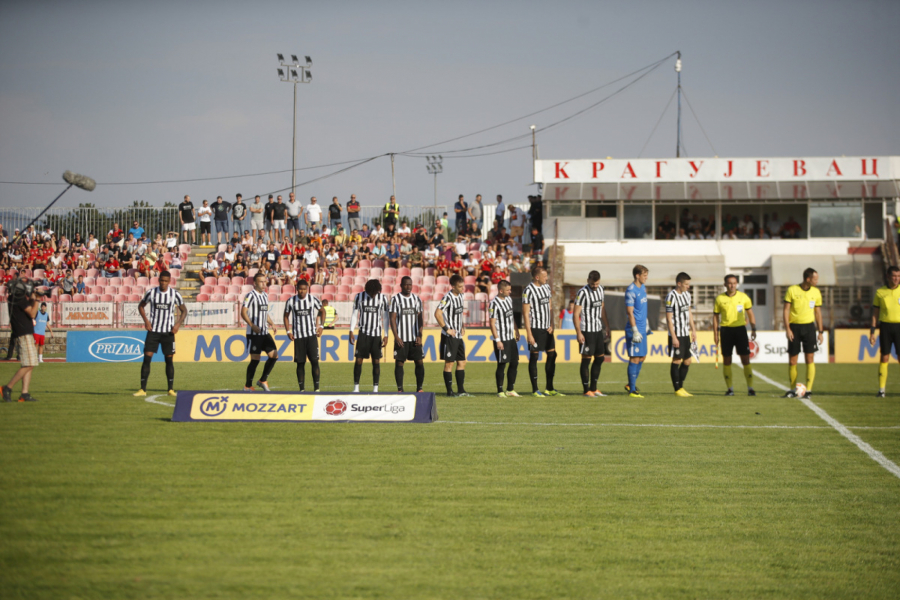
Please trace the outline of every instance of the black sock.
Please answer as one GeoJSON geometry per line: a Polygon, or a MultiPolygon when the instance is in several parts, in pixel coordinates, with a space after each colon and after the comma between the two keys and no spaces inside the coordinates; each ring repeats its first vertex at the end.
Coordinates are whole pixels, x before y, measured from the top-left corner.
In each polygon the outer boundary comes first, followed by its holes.
{"type": "Polygon", "coordinates": [[[518,361],[510,362],[507,372],[507,391],[513,391],[517,376],[518,361]]]}
{"type": "Polygon", "coordinates": [[[305,367],[304,363],[296,362],[296,374],[298,385],[300,391],[305,391],[305,367]]]}
{"type": "Polygon", "coordinates": [[[503,384],[504,378],[505,364],[498,361],[495,373],[496,384],[498,393],[503,393],[503,384]]]}
{"type": "Polygon", "coordinates": [[[313,378],[314,386],[314,390],[319,390],[320,386],[320,368],[318,360],[310,360],[311,372],[313,378]]]}
{"type": "Polygon", "coordinates": [[[533,391],[534,392],[538,392],[538,370],[537,366],[538,358],[538,353],[530,353],[529,358],[529,364],[528,369],[533,391]]]}
{"type": "Polygon", "coordinates": [[[380,375],[380,362],[373,362],[372,368],[373,378],[373,385],[379,385],[380,375]]]}
{"type": "Polygon", "coordinates": [[[443,371],[443,377],[446,388],[448,394],[452,394],[452,372],[448,371],[443,371]]]}
{"type": "Polygon", "coordinates": [[[585,394],[590,390],[589,374],[591,358],[589,357],[582,357],[580,368],[580,373],[585,394]]]}
{"type": "Polygon", "coordinates": [[[141,369],[141,375],[140,373],[141,383],[141,389],[146,391],[147,386],[147,382],[150,373],[152,356],[148,356],[145,354],[141,369]]]}
{"type": "Polygon", "coordinates": [[[594,358],[593,364],[591,368],[591,374],[590,391],[597,391],[597,383],[601,372],[601,368],[605,360],[605,356],[599,356],[594,358]]]}
{"type": "Polygon", "coordinates": [[[547,355],[545,367],[545,371],[547,382],[547,390],[554,390],[554,383],[555,369],[557,353],[555,352],[548,352],[547,355]]]}
{"type": "Polygon", "coordinates": [[[464,383],[465,379],[465,370],[457,367],[456,374],[456,378],[457,388],[459,393],[464,393],[465,391],[464,383]]]}
{"type": "Polygon", "coordinates": [[[404,364],[398,361],[395,361],[395,367],[394,369],[395,381],[399,392],[403,390],[404,370],[404,364]]]}
{"type": "Polygon", "coordinates": [[[260,361],[258,360],[251,359],[249,365],[248,363],[246,378],[246,387],[253,387],[253,379],[258,365],[260,361]]]}
{"type": "Polygon", "coordinates": [[[354,368],[353,377],[354,375],[354,384],[358,386],[360,381],[362,369],[362,363],[355,363],[354,368]]]}
{"type": "Polygon", "coordinates": [[[682,363],[679,372],[679,379],[682,387],[687,376],[690,365],[682,363]]]}
{"type": "Polygon", "coordinates": [[[676,391],[681,388],[681,382],[679,372],[679,363],[671,363],[670,368],[670,376],[673,386],[676,391]]]}
{"type": "Polygon", "coordinates": [[[261,381],[268,382],[268,377],[277,362],[277,358],[275,359],[270,358],[265,362],[263,373],[261,377],[261,381]]]}
{"type": "Polygon", "coordinates": [[[416,379],[417,391],[423,389],[425,373],[424,363],[421,361],[415,364],[415,373],[416,379]]]}
{"type": "Polygon", "coordinates": [[[174,390],[174,364],[172,355],[165,357],[166,368],[165,368],[168,386],[168,390],[174,390]]]}

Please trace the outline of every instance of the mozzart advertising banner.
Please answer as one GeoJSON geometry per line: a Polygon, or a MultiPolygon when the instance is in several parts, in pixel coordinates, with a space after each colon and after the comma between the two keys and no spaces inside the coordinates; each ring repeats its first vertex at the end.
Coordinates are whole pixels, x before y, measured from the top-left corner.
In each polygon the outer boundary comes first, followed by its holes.
{"type": "MultiPolygon", "coordinates": [[[[67,362],[125,362],[141,360],[146,332],[142,330],[121,331],[71,331],[67,333],[67,362]]],[[[175,362],[243,362],[248,360],[245,330],[182,330],[176,336],[175,362]]],[[[787,356],[787,341],[784,332],[766,331],[759,332],[756,342],[751,343],[751,360],[760,363],[783,363],[787,356]]],[[[348,330],[327,330],[319,340],[320,356],[324,362],[352,362],[354,349],[350,344],[348,330]]],[[[473,362],[495,362],[489,329],[468,330],[465,335],[467,360],[473,362]]],[[[576,333],[572,330],[555,330],[558,362],[580,362],[576,333]]],[[[669,362],[667,351],[667,335],[663,332],[655,332],[648,337],[648,362],[669,362]]],[[[695,359],[701,363],[714,361],[716,350],[712,331],[698,333],[698,355],[695,359]]],[[[437,363],[441,330],[426,330],[423,340],[425,361],[437,363]]],[[[614,330],[609,350],[613,362],[627,362],[624,332],[614,330]]],[[[275,338],[280,361],[293,361],[293,345],[280,326],[275,338]]],[[[816,356],[818,362],[828,362],[828,333],[816,356]]],[[[524,332],[519,342],[519,355],[522,360],[527,360],[528,354],[524,332]]],[[[385,359],[391,362],[394,340],[390,339],[385,350],[385,359]]],[[[155,361],[163,360],[159,351],[154,357],[155,361]]]]}
{"type": "Polygon", "coordinates": [[[317,422],[409,422],[428,423],[438,420],[434,393],[395,394],[351,393],[331,393],[225,392],[221,391],[178,391],[172,420],[176,422],[207,421],[233,422],[240,421],[317,422]]]}
{"type": "MultiPolygon", "coordinates": [[[[876,329],[875,345],[869,344],[869,329],[836,329],[835,334],[835,363],[880,363],[880,337],[876,329]]],[[[897,353],[892,349],[892,359],[897,360],[897,353]]]]}

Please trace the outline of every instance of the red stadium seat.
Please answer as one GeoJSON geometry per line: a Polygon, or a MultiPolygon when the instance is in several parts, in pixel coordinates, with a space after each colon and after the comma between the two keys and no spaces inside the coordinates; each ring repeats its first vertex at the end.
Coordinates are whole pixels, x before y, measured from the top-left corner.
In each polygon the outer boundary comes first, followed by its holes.
{"type": "MultiPolygon", "coordinates": [[[[282,286],[282,293],[287,293],[292,294],[292,295],[296,293],[296,288],[292,285],[288,284],[282,286]]],[[[317,287],[321,288],[321,286],[311,286],[311,288],[313,288],[317,287]]]]}
{"type": "Polygon", "coordinates": [[[214,293],[217,294],[221,294],[223,295],[229,293],[228,290],[228,286],[224,285],[216,285],[215,288],[214,293]]]}
{"type": "Polygon", "coordinates": [[[224,295],[222,294],[214,294],[210,295],[210,301],[215,302],[220,302],[224,301],[224,295]]]}
{"type": "Polygon", "coordinates": [[[367,260],[360,260],[358,263],[357,269],[368,269],[372,267],[372,265],[371,261],[367,260]]]}
{"type": "Polygon", "coordinates": [[[333,301],[340,302],[345,302],[350,300],[350,298],[349,294],[339,292],[335,296],[335,300],[333,301]]]}
{"type": "Polygon", "coordinates": [[[207,277],[202,281],[207,285],[211,285],[215,286],[218,282],[217,278],[213,277],[207,277]]]}
{"type": "Polygon", "coordinates": [[[359,293],[364,291],[364,286],[362,285],[354,285],[351,290],[351,295],[355,295],[359,293]]]}
{"type": "Polygon", "coordinates": [[[239,296],[238,295],[233,293],[228,293],[230,294],[225,294],[224,299],[224,301],[229,302],[234,302],[238,300],[239,296]]]}
{"type": "Polygon", "coordinates": [[[86,274],[87,276],[96,278],[99,274],[99,270],[98,269],[90,268],[91,269],[87,269],[86,274]]]}
{"type": "Polygon", "coordinates": [[[101,296],[96,294],[90,294],[86,296],[85,297],[85,301],[88,302],[96,302],[100,301],[101,296]]]}
{"type": "Polygon", "coordinates": [[[229,277],[219,277],[217,280],[217,285],[222,285],[226,286],[230,285],[231,281],[229,277]]]}
{"type": "Polygon", "coordinates": [[[253,286],[245,284],[241,286],[241,295],[245,295],[249,293],[249,292],[253,290],[253,286]]]}
{"type": "Polygon", "coordinates": [[[330,285],[325,285],[323,289],[322,288],[322,293],[329,294],[333,294],[337,292],[337,286],[328,284],[330,285]]]}
{"type": "Polygon", "coordinates": [[[72,295],[71,300],[77,302],[84,302],[85,300],[85,295],[81,294],[76,294],[72,295]]]}
{"type": "Polygon", "coordinates": [[[114,296],[114,301],[117,302],[127,302],[128,300],[128,295],[122,294],[118,294],[114,296]]]}
{"type": "Polygon", "coordinates": [[[290,300],[293,295],[294,294],[288,293],[286,293],[282,292],[279,296],[279,301],[284,302],[290,300]]]}
{"type": "Polygon", "coordinates": [[[236,285],[240,286],[244,285],[245,281],[243,277],[237,276],[239,277],[232,277],[231,281],[232,285],[236,285]]]}
{"type": "Polygon", "coordinates": [[[205,302],[209,301],[210,295],[205,293],[201,293],[196,296],[196,301],[199,302],[205,302]]]}
{"type": "Polygon", "coordinates": [[[348,277],[348,276],[352,277],[356,275],[356,268],[344,268],[342,272],[342,277],[348,277]]]}
{"type": "Polygon", "coordinates": [[[270,302],[274,302],[279,301],[279,297],[277,293],[272,292],[268,292],[267,296],[270,302]]]}
{"type": "Polygon", "coordinates": [[[270,294],[274,293],[279,295],[282,291],[281,285],[270,285],[267,290],[270,294]]]}
{"type": "Polygon", "coordinates": [[[354,278],[353,284],[356,285],[363,285],[367,282],[367,278],[365,277],[358,276],[354,278]]]}
{"type": "Polygon", "coordinates": [[[323,293],[321,299],[324,300],[331,302],[335,300],[335,294],[329,293],[323,293]]]}
{"type": "Polygon", "coordinates": [[[148,286],[149,284],[149,278],[147,277],[141,276],[136,279],[136,285],[148,286]]]}
{"type": "Polygon", "coordinates": [[[133,302],[138,302],[142,300],[142,295],[132,294],[128,296],[128,301],[133,302]]]}
{"type": "Polygon", "coordinates": [[[102,302],[111,302],[115,301],[113,295],[109,294],[102,294],[100,297],[99,301],[102,302]]]}
{"type": "Polygon", "coordinates": [[[376,279],[381,278],[384,274],[383,268],[373,267],[369,273],[369,279],[376,279]]]}
{"type": "Polygon", "coordinates": [[[346,295],[352,293],[352,289],[351,285],[347,284],[342,284],[337,287],[337,289],[336,293],[339,294],[344,294],[346,295]]]}

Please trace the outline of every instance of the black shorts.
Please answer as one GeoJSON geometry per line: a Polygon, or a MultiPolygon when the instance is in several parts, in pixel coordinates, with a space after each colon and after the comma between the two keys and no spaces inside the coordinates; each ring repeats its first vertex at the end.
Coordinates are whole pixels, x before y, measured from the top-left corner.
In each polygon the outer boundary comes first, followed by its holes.
{"type": "Polygon", "coordinates": [[[517,364],[519,361],[518,345],[515,339],[502,341],[502,350],[498,351],[496,342],[492,342],[494,346],[494,352],[497,362],[503,364],[517,364]]]}
{"type": "Polygon", "coordinates": [[[201,221],[200,224],[200,233],[211,233],[211,222],[207,221],[201,221]]]}
{"type": "Polygon", "coordinates": [[[538,352],[555,350],[555,336],[546,329],[536,329],[532,328],[532,333],[535,343],[533,346],[529,346],[529,350],[532,352],[538,352]]]}
{"type": "Polygon", "coordinates": [[[144,352],[156,353],[160,346],[162,347],[162,354],[167,357],[175,354],[175,336],[172,332],[168,333],[146,332],[144,352]]]}
{"type": "Polygon", "coordinates": [[[319,338],[315,336],[296,338],[294,341],[294,363],[306,364],[307,358],[312,361],[319,361],[319,338]]]}
{"type": "Polygon", "coordinates": [[[378,336],[372,336],[361,333],[356,337],[355,352],[354,356],[358,358],[366,359],[370,358],[377,359],[382,359],[382,338],[378,336]]]}
{"type": "Polygon", "coordinates": [[[602,356],[606,354],[606,345],[604,333],[601,331],[597,332],[583,332],[585,342],[579,345],[579,353],[583,356],[602,356]]]}
{"type": "Polygon", "coordinates": [[[452,337],[442,334],[439,349],[440,355],[444,362],[465,361],[466,357],[465,341],[463,339],[452,337]]]}
{"type": "Polygon", "coordinates": [[[673,346],[672,337],[668,335],[668,344],[667,348],[669,356],[674,360],[685,360],[691,358],[691,341],[690,336],[678,336],[677,339],[679,343],[678,349],[673,346]]]}
{"type": "Polygon", "coordinates": [[[276,343],[270,334],[261,335],[257,334],[251,334],[246,336],[247,341],[248,353],[251,355],[266,354],[266,355],[277,350],[276,343]]]}
{"type": "Polygon", "coordinates": [[[745,356],[750,355],[749,340],[746,328],[742,326],[734,327],[720,327],[720,352],[722,356],[732,356],[734,350],[740,356],[745,356]]]}
{"type": "Polygon", "coordinates": [[[900,356],[900,323],[891,323],[881,322],[880,327],[880,350],[882,355],[890,355],[892,346],[900,356]]]}
{"type": "Polygon", "coordinates": [[[424,359],[423,347],[413,342],[404,342],[402,347],[395,343],[393,353],[394,360],[397,362],[404,362],[408,360],[419,361],[424,359]]]}
{"type": "Polygon", "coordinates": [[[790,357],[797,356],[800,352],[802,343],[802,349],[804,354],[814,354],[818,349],[816,323],[796,324],[791,323],[790,327],[793,334],[793,341],[788,343],[788,353],[790,357]]]}

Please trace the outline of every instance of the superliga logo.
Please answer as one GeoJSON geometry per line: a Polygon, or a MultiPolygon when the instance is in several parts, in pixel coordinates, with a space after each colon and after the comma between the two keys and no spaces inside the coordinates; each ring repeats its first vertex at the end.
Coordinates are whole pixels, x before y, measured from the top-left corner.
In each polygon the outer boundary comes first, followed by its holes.
{"type": "Polygon", "coordinates": [[[325,412],[330,416],[338,416],[342,414],[347,410],[348,406],[346,402],[342,400],[333,400],[328,402],[325,408],[325,412]]]}

